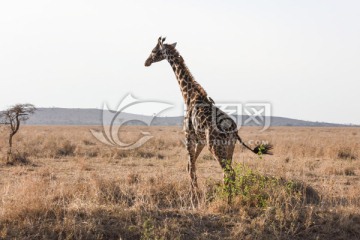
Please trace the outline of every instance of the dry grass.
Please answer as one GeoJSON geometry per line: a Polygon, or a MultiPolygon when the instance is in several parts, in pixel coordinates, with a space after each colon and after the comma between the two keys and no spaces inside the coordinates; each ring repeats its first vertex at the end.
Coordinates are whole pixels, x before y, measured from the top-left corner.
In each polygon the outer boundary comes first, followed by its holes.
{"type": "Polygon", "coordinates": [[[102,145],[93,138],[88,127],[36,126],[25,126],[14,139],[14,147],[18,152],[19,162],[11,166],[5,164],[6,148],[6,136],[4,130],[0,134],[0,223],[0,239],[7,239],[360,239],[360,164],[360,128],[325,128],[277,127],[261,133],[255,128],[241,128],[240,133],[243,139],[269,141],[275,145],[274,156],[266,156],[262,159],[237,145],[234,157],[234,165],[238,171],[237,192],[232,205],[228,205],[221,182],[222,172],[217,163],[205,149],[198,160],[197,166],[200,189],[200,202],[195,209],[190,197],[188,176],[186,170],[186,151],[182,142],[183,135],[179,127],[126,127],[119,132],[126,142],[135,139],[141,130],[150,132],[154,137],[142,147],[131,151],[126,151],[102,145]]]}

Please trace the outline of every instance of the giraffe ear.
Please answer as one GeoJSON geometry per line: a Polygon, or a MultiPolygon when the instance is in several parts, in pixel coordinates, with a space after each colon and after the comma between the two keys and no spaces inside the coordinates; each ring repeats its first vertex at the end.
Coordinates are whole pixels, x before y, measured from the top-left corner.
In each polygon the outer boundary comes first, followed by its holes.
{"type": "Polygon", "coordinates": [[[177,43],[176,42],[170,45],[171,46],[174,48],[175,48],[177,43]]]}
{"type": "Polygon", "coordinates": [[[167,39],[166,38],[165,36],[162,40],[162,43],[165,43],[163,42],[167,39]]]}

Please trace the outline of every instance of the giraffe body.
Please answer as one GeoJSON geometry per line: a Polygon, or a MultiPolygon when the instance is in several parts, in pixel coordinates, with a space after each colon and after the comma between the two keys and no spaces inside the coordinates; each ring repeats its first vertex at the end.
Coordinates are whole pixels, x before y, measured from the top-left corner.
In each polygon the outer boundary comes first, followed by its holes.
{"type": "MultiPolygon", "coordinates": [[[[192,190],[197,188],[196,166],[195,162],[201,152],[206,145],[215,158],[220,164],[224,172],[224,180],[234,180],[235,176],[231,164],[235,145],[238,140],[247,148],[256,153],[259,151],[259,146],[253,150],[243,143],[237,132],[237,125],[229,116],[214,105],[214,101],[210,98],[200,84],[196,82],[194,78],[185,64],[182,57],[175,48],[176,44],[164,44],[165,39],[160,37],[157,44],[146,61],[144,66],[149,66],[153,63],[166,59],[172,67],[180,87],[186,106],[186,113],[184,119],[184,127],[186,146],[188,153],[188,171],[190,175],[192,190]]],[[[272,148],[268,145],[265,149],[265,153],[272,148]]]]}

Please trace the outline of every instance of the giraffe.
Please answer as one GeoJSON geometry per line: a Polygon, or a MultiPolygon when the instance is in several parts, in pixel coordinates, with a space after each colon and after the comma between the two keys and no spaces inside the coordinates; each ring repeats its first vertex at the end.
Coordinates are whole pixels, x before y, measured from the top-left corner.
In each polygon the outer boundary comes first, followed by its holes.
{"type": "Polygon", "coordinates": [[[238,134],[236,124],[232,118],[215,106],[215,102],[210,98],[202,87],[194,78],[185,64],[184,59],[175,48],[177,43],[169,44],[164,44],[165,38],[159,37],[157,44],[145,62],[145,66],[148,67],[153,63],[161,61],[165,59],[168,61],[174,72],[180,88],[186,107],[186,112],[184,120],[185,143],[188,153],[188,164],[187,168],[191,181],[191,187],[192,191],[196,192],[198,188],[195,162],[201,152],[206,144],[214,157],[219,162],[224,174],[224,181],[225,185],[235,181],[235,174],[231,164],[234,150],[237,140],[245,147],[254,153],[273,154],[269,151],[273,148],[270,144],[266,145],[260,145],[252,149],[244,143],[238,134]]]}

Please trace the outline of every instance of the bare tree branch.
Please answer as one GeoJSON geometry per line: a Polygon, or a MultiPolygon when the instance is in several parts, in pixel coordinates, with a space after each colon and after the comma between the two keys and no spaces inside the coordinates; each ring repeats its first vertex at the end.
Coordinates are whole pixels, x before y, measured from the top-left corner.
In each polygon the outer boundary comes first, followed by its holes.
{"type": "Polygon", "coordinates": [[[31,104],[17,104],[0,113],[0,124],[9,125],[10,130],[8,144],[9,142],[9,148],[7,156],[7,162],[9,163],[11,162],[12,154],[12,141],[13,137],[18,131],[20,127],[21,122],[24,122],[30,118],[28,117],[36,111],[36,110],[35,106],[31,104]]]}

